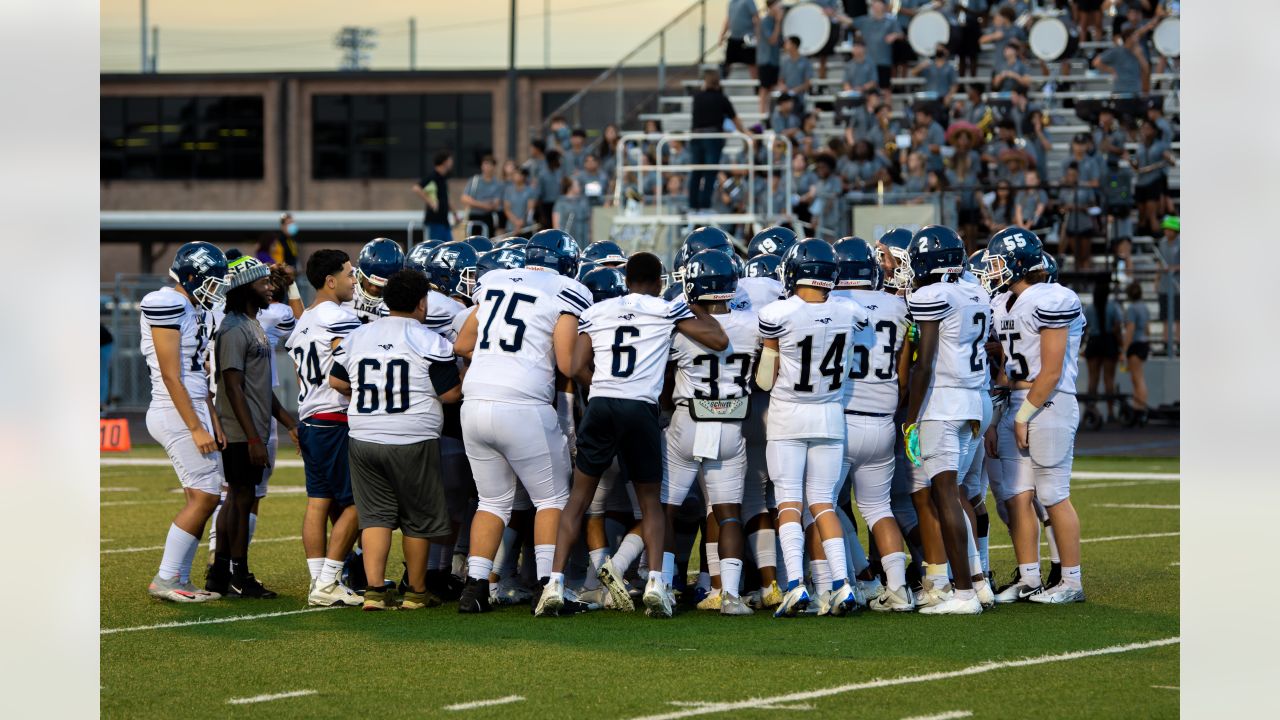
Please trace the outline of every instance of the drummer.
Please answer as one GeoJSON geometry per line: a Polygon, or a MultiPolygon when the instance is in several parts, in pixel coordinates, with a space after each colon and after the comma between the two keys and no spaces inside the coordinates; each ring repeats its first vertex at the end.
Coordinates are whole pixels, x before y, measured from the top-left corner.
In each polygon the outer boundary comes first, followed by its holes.
{"type": "Polygon", "coordinates": [[[849,91],[866,92],[874,90],[878,85],[878,78],[876,66],[868,60],[866,46],[862,39],[856,39],[852,46],[852,56],[850,60],[845,62],[843,72],[843,91],[849,91]]]}
{"type": "Polygon", "coordinates": [[[878,84],[882,89],[889,90],[891,86],[892,60],[891,44],[896,41],[905,37],[897,23],[892,17],[887,16],[885,3],[881,0],[872,0],[869,14],[853,19],[852,23],[861,35],[866,45],[868,57],[877,68],[878,84]]]}

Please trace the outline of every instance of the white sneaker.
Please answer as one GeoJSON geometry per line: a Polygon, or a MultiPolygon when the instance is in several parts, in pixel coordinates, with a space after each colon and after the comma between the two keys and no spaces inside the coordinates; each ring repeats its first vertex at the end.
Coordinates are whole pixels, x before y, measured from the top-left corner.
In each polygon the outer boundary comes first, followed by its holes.
{"type": "Polygon", "coordinates": [[[953,594],[944,600],[928,607],[921,608],[918,613],[929,615],[947,615],[951,614],[964,615],[977,615],[982,613],[982,605],[976,596],[968,599],[960,599],[953,594]]]}
{"type": "Polygon", "coordinates": [[[583,590],[577,593],[577,599],[581,602],[600,607],[609,607],[610,594],[603,586],[599,586],[589,590],[583,590]]]}
{"type": "Polygon", "coordinates": [[[733,596],[722,592],[719,611],[722,615],[741,616],[754,614],[754,611],[738,596],[733,596]]]}
{"type": "Polygon", "coordinates": [[[643,595],[642,601],[646,607],[646,615],[650,617],[669,618],[673,615],[673,605],[669,591],[662,582],[660,573],[651,573],[643,595]]]}
{"type": "Polygon", "coordinates": [[[575,608],[580,611],[585,610],[589,611],[600,610],[604,605],[597,596],[583,597],[572,589],[566,588],[564,591],[564,597],[566,604],[577,604],[584,607],[575,608]]]}
{"type": "Polygon", "coordinates": [[[721,610],[724,594],[720,589],[713,589],[705,598],[698,603],[696,607],[699,610],[716,611],[721,610]]]}
{"type": "Polygon", "coordinates": [[[853,609],[857,607],[855,595],[855,587],[847,581],[842,587],[837,590],[832,591],[829,601],[828,613],[833,616],[840,617],[846,615],[853,609]]]}
{"type": "Polygon", "coordinates": [[[353,606],[363,605],[363,599],[347,586],[336,580],[323,587],[315,583],[308,595],[308,605],[321,607],[340,606],[353,606]]]}
{"type": "Polygon", "coordinates": [[[872,611],[881,612],[913,612],[916,608],[916,600],[910,588],[905,585],[894,591],[882,585],[880,593],[869,603],[869,607],[872,611]]]}
{"type": "Polygon", "coordinates": [[[1029,601],[1044,604],[1065,604],[1085,601],[1085,596],[1082,586],[1070,586],[1063,580],[1051,588],[1046,589],[1029,597],[1029,601]]]}
{"type": "Polygon", "coordinates": [[[166,579],[156,575],[149,585],[148,591],[151,596],[168,601],[183,603],[199,603],[219,599],[219,594],[197,589],[189,582],[185,584],[180,582],[178,578],[166,579]]]}
{"type": "Polygon", "coordinates": [[[491,602],[500,605],[517,605],[531,601],[532,593],[515,578],[511,577],[502,579],[490,594],[491,602]]]}
{"type": "Polygon", "coordinates": [[[835,594],[831,589],[818,593],[817,602],[806,609],[806,612],[812,612],[818,616],[826,616],[831,614],[832,601],[835,594]]]}
{"type": "Polygon", "coordinates": [[[917,609],[921,609],[939,604],[945,601],[951,597],[953,593],[953,588],[949,583],[941,586],[932,586],[926,581],[921,592],[916,599],[916,603],[917,609]]]}
{"type": "Polygon", "coordinates": [[[549,579],[543,588],[537,604],[534,609],[533,615],[536,617],[551,616],[557,615],[564,603],[564,589],[563,580],[555,580],[549,579]]]}
{"type": "Polygon", "coordinates": [[[976,592],[976,596],[984,609],[989,609],[995,606],[995,597],[988,581],[984,579],[975,583],[973,588],[976,592]]]}
{"type": "Polygon", "coordinates": [[[608,557],[597,572],[597,577],[606,589],[611,599],[611,603],[607,603],[606,607],[628,612],[634,611],[635,607],[630,595],[622,573],[618,571],[612,562],[612,558],[608,557]]]}
{"type": "Polygon", "coordinates": [[[881,590],[884,586],[878,577],[873,577],[873,579],[868,581],[858,580],[854,581],[855,587],[855,599],[859,606],[863,608],[867,608],[872,600],[876,598],[880,595],[881,590]]]}
{"type": "Polygon", "coordinates": [[[774,618],[787,617],[792,617],[808,608],[811,600],[804,583],[798,583],[795,587],[789,590],[784,594],[783,599],[774,613],[774,618]]]}
{"type": "Polygon", "coordinates": [[[1020,579],[994,596],[995,602],[999,604],[1006,604],[1031,600],[1036,596],[1044,591],[1043,587],[1038,583],[1033,586],[1020,579]]]}

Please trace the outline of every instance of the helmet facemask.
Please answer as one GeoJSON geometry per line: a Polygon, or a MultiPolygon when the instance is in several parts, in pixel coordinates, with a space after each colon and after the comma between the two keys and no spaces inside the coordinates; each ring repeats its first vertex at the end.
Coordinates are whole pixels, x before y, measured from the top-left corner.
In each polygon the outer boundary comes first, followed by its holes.
{"type": "MultiPolygon", "coordinates": [[[[906,249],[886,245],[889,251],[890,256],[896,264],[892,273],[886,275],[883,280],[884,286],[895,290],[907,290],[911,288],[914,275],[910,266],[910,258],[906,249]]],[[[878,260],[883,267],[883,252],[878,244],[874,249],[878,260]]]]}
{"type": "Polygon", "coordinates": [[[370,314],[378,314],[379,310],[383,306],[383,301],[380,295],[371,295],[364,285],[365,281],[376,287],[381,288],[385,286],[386,281],[375,276],[369,276],[356,268],[356,281],[354,285],[353,304],[358,311],[370,314]]]}

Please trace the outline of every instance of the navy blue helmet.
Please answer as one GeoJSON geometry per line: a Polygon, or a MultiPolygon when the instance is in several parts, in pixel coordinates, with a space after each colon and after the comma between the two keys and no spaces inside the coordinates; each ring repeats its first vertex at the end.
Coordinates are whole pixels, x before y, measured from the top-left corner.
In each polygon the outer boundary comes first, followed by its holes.
{"type": "Polygon", "coordinates": [[[571,278],[576,275],[580,259],[580,250],[577,242],[570,234],[558,229],[546,229],[534,234],[526,246],[526,267],[550,270],[571,278]]]}
{"type": "Polygon", "coordinates": [[[831,245],[823,239],[809,238],[799,242],[788,250],[782,261],[782,280],[788,294],[793,294],[798,287],[805,286],[833,289],[837,282],[839,271],[836,255],[831,245]]]}
{"type": "Polygon", "coordinates": [[[687,235],[682,245],[677,251],[673,261],[672,280],[677,284],[682,283],[684,267],[691,257],[705,250],[716,250],[727,255],[733,255],[734,251],[732,239],[726,232],[717,227],[711,226],[704,226],[695,229],[687,235]]]}
{"type": "Polygon", "coordinates": [[[876,249],[877,253],[880,257],[882,270],[886,264],[884,254],[887,252],[892,270],[884,273],[883,285],[893,289],[904,289],[909,287],[911,282],[910,262],[908,250],[913,234],[908,228],[900,227],[886,232],[880,237],[876,249]]]}
{"type": "Polygon", "coordinates": [[[464,242],[468,243],[480,253],[488,252],[493,249],[495,245],[488,237],[481,235],[473,235],[464,239],[464,242]]]}
{"type": "Polygon", "coordinates": [[[581,279],[582,284],[592,293],[593,302],[598,303],[604,300],[628,294],[624,275],[616,268],[596,266],[581,279]]]}
{"type": "Polygon", "coordinates": [[[1049,252],[1044,252],[1042,256],[1049,283],[1057,283],[1059,278],[1059,266],[1053,254],[1049,252]]]}
{"type": "Polygon", "coordinates": [[[835,251],[839,268],[838,288],[857,288],[878,290],[882,287],[883,273],[878,259],[874,250],[868,242],[858,237],[846,237],[837,241],[833,247],[835,251]]]}
{"type": "Polygon", "coordinates": [[[1015,226],[1011,226],[1000,231],[993,235],[984,254],[984,259],[988,265],[984,285],[988,291],[993,293],[1004,290],[1033,270],[1045,269],[1043,246],[1037,235],[1031,231],[1015,226]]]}
{"type": "Polygon", "coordinates": [[[478,254],[474,247],[464,241],[451,241],[441,245],[433,251],[428,262],[428,280],[441,293],[469,298],[474,287],[478,254]]]}
{"type": "Polygon", "coordinates": [[[683,292],[683,283],[673,283],[664,290],[662,296],[667,302],[680,298],[683,292]]]}
{"type": "Polygon", "coordinates": [[[500,247],[479,255],[476,265],[476,276],[477,280],[490,270],[500,270],[520,268],[525,267],[525,251],[523,247],[500,247]]]}
{"type": "Polygon", "coordinates": [[[414,269],[428,275],[427,266],[432,252],[444,242],[437,239],[428,239],[414,246],[406,258],[405,263],[405,268],[414,269]]]}
{"type": "Polygon", "coordinates": [[[929,276],[943,276],[962,272],[966,258],[964,243],[954,229],[940,225],[929,225],[922,228],[913,235],[908,249],[912,278],[918,284],[929,276]]]}
{"type": "Polygon", "coordinates": [[[725,301],[733,298],[737,287],[738,275],[730,256],[716,250],[704,250],[691,257],[685,265],[683,277],[683,288],[687,301],[725,301]]]}
{"type": "Polygon", "coordinates": [[[583,260],[579,264],[575,279],[581,283],[585,275],[601,266],[591,261],[583,260]]]}
{"type": "Polygon", "coordinates": [[[222,250],[207,242],[197,241],[186,243],[179,249],[171,266],[169,274],[197,304],[206,309],[210,309],[224,302],[227,283],[228,261],[222,250]]]}
{"type": "Polygon", "coordinates": [[[781,281],[780,268],[783,262],[779,256],[771,254],[756,255],[745,263],[745,277],[768,277],[781,281]]]}
{"type": "Polygon", "coordinates": [[[752,239],[748,247],[747,256],[753,258],[762,254],[768,254],[780,257],[792,246],[798,241],[796,233],[789,228],[782,226],[772,226],[758,232],[752,239]]]}
{"type": "Polygon", "coordinates": [[[375,312],[381,305],[380,291],[377,295],[372,294],[365,284],[380,288],[384,287],[390,277],[405,267],[405,255],[399,244],[393,240],[386,238],[374,238],[362,248],[357,261],[354,303],[357,309],[367,312],[375,312]]]}
{"type": "Polygon", "coordinates": [[[603,266],[624,265],[627,261],[627,256],[620,246],[612,241],[605,240],[592,243],[585,248],[582,255],[583,260],[589,261],[603,266]]]}

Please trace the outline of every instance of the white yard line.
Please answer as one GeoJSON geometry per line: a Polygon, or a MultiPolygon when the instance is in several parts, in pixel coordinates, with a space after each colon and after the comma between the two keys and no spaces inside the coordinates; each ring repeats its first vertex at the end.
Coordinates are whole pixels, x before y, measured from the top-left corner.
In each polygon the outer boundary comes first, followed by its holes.
{"type": "Polygon", "coordinates": [[[1074,480],[1128,480],[1180,482],[1180,473],[1125,472],[1121,471],[1073,471],[1070,477],[1074,480]]]}
{"type": "Polygon", "coordinates": [[[1172,690],[1177,691],[1181,689],[1177,686],[1171,686],[1153,685],[1150,687],[1157,689],[1161,689],[1172,690]]]}
{"type": "Polygon", "coordinates": [[[458,711],[513,703],[525,700],[524,696],[516,695],[511,695],[500,698],[462,703],[452,705],[442,706],[444,710],[458,711]]]}
{"type": "Polygon", "coordinates": [[[294,615],[337,609],[332,607],[311,607],[304,609],[247,615],[237,615],[162,623],[150,625],[116,628],[104,628],[100,630],[100,635],[106,635],[142,631],[177,628],[190,626],[228,623],[294,615]]]}
{"type": "Polygon", "coordinates": [[[1004,669],[1027,667],[1154,648],[1180,643],[1179,636],[1157,640],[1104,647],[1095,649],[1040,656],[1015,660],[988,662],[955,670],[869,681],[769,697],[748,699],[740,701],[715,703],[657,715],[637,717],[631,720],[677,720],[681,718],[759,708],[763,706],[781,703],[798,702],[864,690],[961,678],[1004,669]]]}
{"type": "Polygon", "coordinates": [[[1147,484],[1145,481],[1132,481],[1130,482],[1111,482],[1089,483],[1073,483],[1071,489],[1073,492],[1086,490],[1125,487],[1129,487],[1147,484]]]}
{"type": "Polygon", "coordinates": [[[100,502],[100,507],[127,506],[152,505],[162,504],[169,505],[174,505],[177,501],[172,498],[161,500],[137,501],[110,501],[100,502]]]}
{"type": "Polygon", "coordinates": [[[1095,507],[1130,509],[1176,510],[1180,510],[1180,505],[1142,504],[1106,503],[1091,505],[1095,507]]]}
{"type": "Polygon", "coordinates": [[[261,695],[243,698],[232,698],[227,700],[227,704],[236,705],[243,705],[270,701],[289,698],[309,696],[318,694],[318,691],[311,689],[305,689],[278,693],[261,695]]]}
{"type": "MultiPolygon", "coordinates": [[[[100,458],[100,465],[110,467],[132,466],[139,467],[172,467],[172,462],[167,458],[105,458],[100,458]]],[[[280,468],[299,468],[304,467],[301,459],[293,458],[277,459],[275,467],[280,468]]]]}
{"type": "Polygon", "coordinates": [[[1175,561],[1175,562],[1170,563],[1170,566],[1179,567],[1180,567],[1180,563],[1179,561],[1175,561]]]}
{"type": "MultiPolygon", "coordinates": [[[[788,704],[784,705],[774,704],[758,706],[754,709],[769,710],[807,711],[814,709],[812,705],[806,704],[788,704]]],[[[717,705],[720,703],[711,702],[689,701],[673,701],[667,704],[679,707],[704,707],[717,705]]]]}
{"type": "MultiPolygon", "coordinates": [[[[1107,542],[1129,540],[1157,538],[1172,537],[1179,536],[1181,532],[1166,532],[1164,533],[1157,533],[1089,538],[1082,539],[1080,543],[1107,542]]],[[[989,546],[989,550],[1004,549],[1011,549],[1012,545],[1004,544],[1006,545],[993,545],[989,546]]],[[[1040,544],[1047,545],[1047,541],[1040,544]]]]}
{"type": "Polygon", "coordinates": [[[140,490],[135,487],[126,487],[104,486],[100,488],[100,492],[137,492],[140,490]]]}
{"type": "Polygon", "coordinates": [[[962,718],[967,718],[973,715],[972,711],[962,710],[957,710],[934,715],[920,716],[914,716],[907,718],[902,720],[958,720],[962,718]]]}
{"type": "MultiPolygon", "coordinates": [[[[164,550],[164,545],[156,545],[156,546],[117,548],[101,550],[100,554],[134,553],[160,550],[164,550]]],[[[285,537],[265,538],[254,538],[253,544],[266,543],[284,542],[301,540],[301,536],[289,536],[285,537]]]]}

